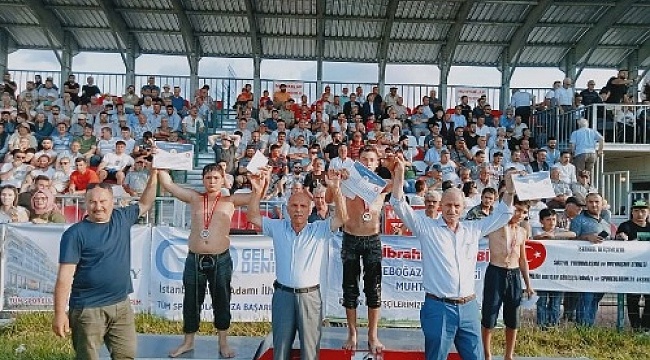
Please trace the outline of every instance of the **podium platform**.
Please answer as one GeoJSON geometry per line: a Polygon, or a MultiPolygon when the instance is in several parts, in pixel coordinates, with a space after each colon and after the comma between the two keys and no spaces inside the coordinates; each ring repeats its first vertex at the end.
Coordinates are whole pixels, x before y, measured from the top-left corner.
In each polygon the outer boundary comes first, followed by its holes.
{"type": "MultiPolygon", "coordinates": [[[[423,336],[420,329],[390,329],[380,328],[378,333],[386,349],[381,360],[424,360],[423,350],[424,346],[423,336]]],[[[321,360],[369,360],[374,358],[368,355],[366,329],[360,327],[359,338],[359,347],[356,352],[344,351],[341,347],[347,336],[347,328],[335,327],[324,327],[321,345],[321,360]]],[[[159,360],[168,359],[168,353],[182,342],[183,335],[160,335],[138,334],[138,343],[137,360],[159,360]]],[[[230,344],[236,352],[235,360],[272,360],[272,333],[265,337],[246,337],[236,336],[230,337],[230,344]]],[[[216,336],[197,336],[194,350],[177,358],[181,359],[210,360],[219,359],[216,336]]],[[[516,357],[520,360],[588,360],[584,358],[516,357]]],[[[299,343],[296,339],[291,360],[300,360],[299,343]]],[[[109,360],[109,355],[105,347],[100,354],[101,360],[109,360]]],[[[454,350],[447,360],[461,360],[454,350]]],[[[494,360],[501,360],[502,356],[495,356],[494,360]]]]}

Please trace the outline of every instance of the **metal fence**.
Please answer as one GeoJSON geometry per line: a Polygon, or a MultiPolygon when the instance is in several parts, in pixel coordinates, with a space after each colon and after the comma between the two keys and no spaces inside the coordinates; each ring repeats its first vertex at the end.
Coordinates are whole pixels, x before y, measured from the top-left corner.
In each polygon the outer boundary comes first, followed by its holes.
{"type": "MultiPolygon", "coordinates": [[[[364,94],[369,94],[378,83],[345,82],[323,81],[320,89],[316,81],[310,80],[303,80],[262,79],[260,93],[267,89],[272,95],[274,88],[274,84],[285,82],[302,82],[304,91],[310,102],[316,101],[320,96],[325,86],[330,86],[333,94],[342,94],[342,88],[347,87],[352,94],[359,85],[363,89],[364,94]]],[[[206,84],[210,87],[211,95],[217,100],[223,102],[223,106],[231,108],[234,104],[237,96],[245,84],[253,84],[255,80],[243,78],[211,77],[198,76],[200,86],[206,84]]],[[[120,96],[125,92],[126,86],[132,84],[126,84],[126,75],[117,73],[81,72],[73,71],[78,83],[83,86],[88,76],[92,76],[96,85],[100,88],[101,92],[120,96]]],[[[431,90],[436,90],[440,95],[440,86],[436,84],[422,84],[388,83],[379,91],[381,95],[389,93],[390,87],[397,87],[399,95],[403,97],[405,106],[412,108],[420,104],[424,96],[428,96],[431,90]]],[[[464,89],[477,89],[485,94],[488,102],[495,109],[500,107],[503,109],[508,105],[500,106],[499,102],[501,94],[500,88],[496,86],[448,85],[445,108],[452,108],[458,103],[464,89]]],[[[135,78],[135,88],[139,89],[146,84],[149,77],[153,76],[157,85],[161,87],[166,84],[180,87],[184,97],[192,98],[196,89],[190,89],[190,76],[160,75],[149,75],[137,74],[135,78]]],[[[41,75],[44,82],[47,77],[52,77],[55,85],[61,89],[66,79],[61,79],[61,71],[41,71],[14,69],[9,71],[18,85],[20,91],[24,89],[27,81],[34,79],[35,75],[41,75]]],[[[548,88],[519,88],[530,93],[541,103],[548,88]]]]}

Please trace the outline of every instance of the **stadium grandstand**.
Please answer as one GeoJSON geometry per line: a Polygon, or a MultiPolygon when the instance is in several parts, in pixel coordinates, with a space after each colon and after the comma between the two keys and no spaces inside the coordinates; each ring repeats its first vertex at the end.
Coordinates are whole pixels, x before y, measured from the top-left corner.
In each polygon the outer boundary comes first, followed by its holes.
{"type": "MultiPolygon", "coordinates": [[[[0,71],[3,75],[0,104],[0,218],[2,222],[71,223],[84,217],[83,195],[89,182],[110,182],[120,203],[129,203],[144,191],[153,156],[149,140],[194,144],[193,171],[173,170],[174,181],[202,190],[201,168],[216,161],[229,173],[227,186],[231,193],[251,191],[247,166],[257,150],[268,156],[273,169],[273,184],[265,195],[267,216],[281,219],[290,189],[301,186],[312,192],[324,183],[325,172],[333,158],[358,160],[362,147],[374,146],[384,162],[400,151],[408,162],[405,191],[412,206],[425,206],[427,193],[456,186],[463,188],[468,219],[491,207],[481,199],[485,188],[501,189],[504,172],[512,167],[530,174],[548,171],[555,196],[537,200],[531,209],[530,222],[533,233],[541,231],[540,210],[550,207],[560,214],[559,228],[571,223],[564,206],[585,206],[588,194],[598,191],[607,202],[602,211],[613,227],[629,219],[635,203],[650,199],[650,122],[650,2],[643,0],[446,0],[221,0],[0,0],[0,71]],[[261,63],[267,59],[317,61],[316,81],[261,78],[261,63]],[[323,62],[377,63],[376,83],[323,81],[323,62]],[[392,64],[435,64],[441,72],[436,84],[386,83],[386,66],[392,64]],[[135,60],[142,54],[186,56],[191,75],[138,74],[135,60]],[[202,58],[252,58],[253,78],[199,76],[202,58]],[[122,73],[74,71],[71,60],[81,52],[119,53],[126,71],[122,73]],[[494,87],[447,83],[453,66],[498,68],[502,84],[494,87]],[[9,53],[24,49],[53,50],[61,70],[40,71],[9,63],[9,53]],[[539,81],[548,87],[512,88],[510,84],[515,68],[533,72],[540,67],[560,68],[564,77],[539,81]],[[612,69],[608,82],[575,84],[585,68],[612,69]],[[11,193],[17,201],[6,203],[4,192],[11,193]],[[57,200],[39,199],[51,193],[57,200]]],[[[188,209],[181,202],[162,194],[153,213],[142,222],[188,228],[188,209]]],[[[9,276],[15,293],[51,293],[50,276],[38,276],[38,266],[21,275],[14,266],[9,276]]],[[[600,326],[630,326],[622,311],[613,310],[623,295],[609,294],[601,304],[600,326]]],[[[238,209],[230,225],[233,233],[258,234],[246,219],[246,209],[238,209]]],[[[406,235],[389,208],[382,219],[383,235],[406,235]]]]}

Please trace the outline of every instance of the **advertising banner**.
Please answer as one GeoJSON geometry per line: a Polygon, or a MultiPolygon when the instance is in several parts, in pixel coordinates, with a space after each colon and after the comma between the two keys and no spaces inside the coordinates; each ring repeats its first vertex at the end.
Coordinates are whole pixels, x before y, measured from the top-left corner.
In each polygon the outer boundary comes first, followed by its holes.
{"type": "MultiPolygon", "coordinates": [[[[271,296],[273,292],[273,282],[275,278],[275,257],[270,238],[262,236],[250,235],[246,236],[231,236],[231,242],[230,253],[233,263],[231,310],[232,321],[269,321],[271,317],[271,296]]],[[[170,227],[156,227],[153,231],[152,239],[150,292],[151,300],[151,312],[169,319],[182,320],[183,297],[185,290],[183,286],[183,271],[188,251],[187,242],[189,231],[170,227]]],[[[201,319],[209,322],[213,319],[212,304],[207,293],[206,298],[202,306],[201,319]]]]}
{"type": "MultiPolygon", "coordinates": [[[[3,293],[2,310],[11,310],[15,311],[24,310],[32,311],[41,310],[53,310],[53,294],[58,268],[59,245],[62,233],[72,224],[51,224],[35,225],[28,223],[26,224],[5,225],[5,234],[3,246],[2,276],[3,282],[3,293]]],[[[134,291],[130,298],[136,312],[148,311],[148,293],[150,238],[151,227],[145,226],[133,226],[131,230],[132,237],[131,250],[131,275],[134,291]]]]}
{"type": "Polygon", "coordinates": [[[633,293],[646,294],[650,293],[650,243],[643,241],[608,241],[598,244],[593,244],[587,241],[553,240],[527,241],[527,258],[529,263],[531,281],[534,288],[540,290],[582,292],[633,293]]]}

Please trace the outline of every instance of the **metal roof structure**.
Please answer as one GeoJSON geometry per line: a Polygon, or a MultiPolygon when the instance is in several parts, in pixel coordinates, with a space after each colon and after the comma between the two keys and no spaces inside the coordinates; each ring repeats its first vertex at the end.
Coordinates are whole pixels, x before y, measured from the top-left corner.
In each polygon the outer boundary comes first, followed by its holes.
{"type": "Polygon", "coordinates": [[[84,51],[153,54],[185,55],[199,57],[229,57],[413,64],[437,64],[441,66],[561,66],[566,61],[581,67],[616,67],[626,63],[631,55],[640,68],[650,66],[650,0],[623,0],[615,1],[593,0],[449,0],[200,0],[0,0],[0,29],[4,29],[9,40],[8,49],[61,49],[68,44],[76,52],[84,51]]]}

